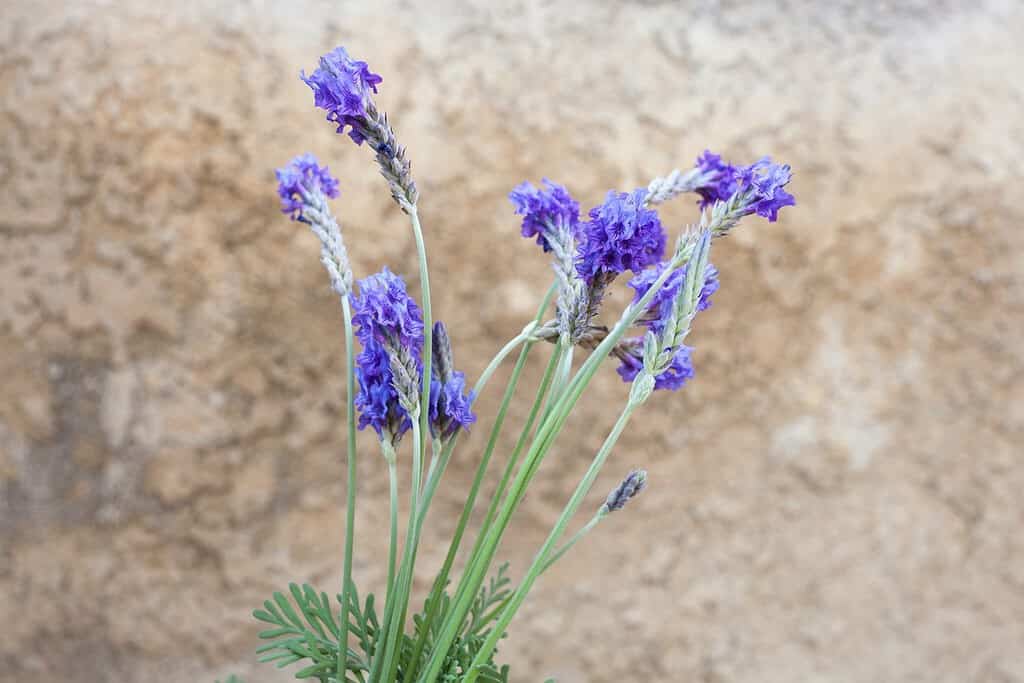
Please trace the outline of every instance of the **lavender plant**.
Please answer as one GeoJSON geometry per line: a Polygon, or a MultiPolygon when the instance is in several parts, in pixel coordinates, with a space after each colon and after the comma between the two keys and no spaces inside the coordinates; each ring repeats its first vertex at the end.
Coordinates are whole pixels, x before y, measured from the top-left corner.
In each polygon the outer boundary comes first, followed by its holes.
{"type": "Polygon", "coordinates": [[[402,278],[386,268],[355,283],[340,227],[326,200],[338,198],[339,182],[308,153],[276,171],[282,211],[310,228],[321,243],[321,259],[343,310],[347,376],[347,495],[341,590],[334,599],[308,585],[290,585],[288,593],[275,593],[254,616],[269,627],[261,633],[260,661],[299,666],[295,677],[354,683],[508,681],[508,667],[495,664],[496,647],[539,577],[612,513],[623,509],[647,485],[646,471],[632,469],[585,523],[566,539],[566,533],[632,416],[658,390],[676,391],[694,376],[693,349],[685,344],[696,315],[709,307],[719,284],[719,271],[708,261],[712,243],[753,213],[775,222],[780,209],[795,203],[786,189],[791,169],[765,158],[747,166],[735,166],[706,150],[687,172],[675,171],[631,192],[612,191],[581,220],[580,205],[565,187],[546,179],[539,188],[524,182],[509,194],[524,235],[552,255],[553,281],[535,316],[496,355],[470,390],[456,365],[447,328],[432,317],[426,250],[410,163],[387,118],[372,101],[382,79],[340,47],[322,57],[312,75],[300,75],[313,91],[315,105],[357,145],[369,147],[398,207],[408,216],[418,254],[421,301],[411,297],[402,278]],[[530,565],[514,585],[504,564],[491,575],[498,547],[533,480],[592,379],[610,356],[618,360],[618,373],[631,389],[619,416],[530,565]],[[518,354],[444,559],[420,610],[409,618],[417,553],[427,513],[461,433],[478,420],[472,406],[498,367],[517,349],[518,354]],[[388,467],[390,500],[389,547],[383,604],[371,592],[362,597],[352,579],[357,473],[356,438],[370,426],[388,467]],[[538,345],[548,348],[548,364],[472,543],[467,551],[463,542],[527,358],[538,345]],[[666,254],[668,239],[656,207],[686,193],[699,197],[700,220],[682,230],[666,254]],[[605,294],[627,272],[634,297],[612,326],[601,323],[605,294]],[[410,457],[409,510],[400,544],[398,457],[410,457]],[[460,553],[466,564],[456,581],[451,572],[460,553]]]}

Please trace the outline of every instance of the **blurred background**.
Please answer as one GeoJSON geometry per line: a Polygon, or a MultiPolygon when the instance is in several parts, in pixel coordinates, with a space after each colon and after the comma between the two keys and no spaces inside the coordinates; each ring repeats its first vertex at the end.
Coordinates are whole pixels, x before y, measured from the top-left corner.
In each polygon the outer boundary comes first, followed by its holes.
{"type": "MultiPolygon", "coordinates": [[[[678,394],[656,395],[634,421],[594,491],[593,507],[631,465],[649,468],[649,491],[599,529],[542,579],[498,654],[517,681],[604,682],[642,680],[780,683],[796,681],[1024,681],[1024,376],[1024,206],[1024,79],[1020,77],[1024,7],[1018,2],[505,2],[37,2],[6,0],[0,10],[0,373],[0,680],[208,682],[235,672],[257,683],[291,679],[255,662],[254,606],[293,579],[334,591],[339,584],[343,527],[343,350],[340,312],[308,230],[279,214],[272,169],[311,150],[342,179],[336,202],[358,278],[387,265],[416,282],[414,243],[367,151],[334,134],[297,74],[340,43],[385,77],[378,100],[410,151],[433,268],[434,312],[450,326],[458,364],[473,380],[501,344],[521,329],[550,280],[549,260],[519,230],[506,195],[516,183],[548,177],[568,185],[586,207],[599,202],[608,188],[633,189],[711,149],[740,164],[766,154],[792,164],[797,202],[776,224],[751,218],[712,251],[723,286],[691,335],[698,375],[678,394]]],[[[623,404],[625,388],[609,364],[598,376],[538,478],[501,551],[514,578],[524,570],[623,404]]],[[[362,590],[379,590],[385,576],[386,472],[371,434],[363,434],[356,575],[362,590]]],[[[430,516],[418,565],[420,596],[440,563],[486,433],[478,428],[457,452],[430,516]]],[[[537,353],[497,453],[504,462],[545,357],[537,353]]],[[[692,196],[661,212],[672,234],[698,215],[692,196]]],[[[500,394],[494,382],[477,407],[488,424],[500,394]]]]}

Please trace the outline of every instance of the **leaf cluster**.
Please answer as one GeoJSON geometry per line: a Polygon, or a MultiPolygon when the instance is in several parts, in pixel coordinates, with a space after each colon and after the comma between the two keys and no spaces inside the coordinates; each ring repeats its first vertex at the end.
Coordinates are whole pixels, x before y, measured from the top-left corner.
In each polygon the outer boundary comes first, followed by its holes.
{"type": "MultiPolygon", "coordinates": [[[[267,642],[256,650],[260,660],[282,668],[298,664],[295,678],[319,680],[323,683],[339,683],[338,661],[340,630],[340,611],[333,608],[327,594],[307,585],[290,584],[288,594],[276,591],[253,616],[270,627],[259,633],[259,637],[267,642]]],[[[447,652],[438,682],[454,683],[462,679],[490,632],[489,626],[497,617],[511,593],[506,563],[480,592],[473,604],[463,631],[447,652]]],[[[349,585],[349,631],[356,647],[348,646],[346,683],[366,683],[377,644],[381,635],[374,594],[370,594],[361,602],[355,586],[349,585]]],[[[432,655],[442,619],[435,619],[430,627],[419,662],[410,661],[431,605],[428,599],[420,613],[413,616],[413,634],[403,634],[400,649],[397,681],[404,682],[412,668],[419,672],[432,655]]],[[[494,665],[493,654],[480,672],[480,679],[488,683],[507,683],[509,667],[494,665]]],[[[439,614],[443,617],[450,605],[450,596],[444,591],[439,594],[439,614]]],[[[342,598],[339,594],[335,601],[339,605],[342,598]]]]}

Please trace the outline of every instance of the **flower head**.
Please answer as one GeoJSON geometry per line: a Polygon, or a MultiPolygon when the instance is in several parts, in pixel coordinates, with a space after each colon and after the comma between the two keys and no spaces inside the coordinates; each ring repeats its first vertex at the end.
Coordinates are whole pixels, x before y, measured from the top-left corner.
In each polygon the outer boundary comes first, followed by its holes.
{"type": "Polygon", "coordinates": [[[356,333],[365,346],[370,339],[386,344],[399,344],[407,348],[415,358],[419,359],[423,342],[423,326],[422,315],[417,304],[409,295],[404,281],[385,267],[382,271],[359,281],[359,295],[352,298],[354,311],[353,321],[357,327],[356,333]]]}
{"type": "Polygon", "coordinates": [[[363,341],[363,350],[357,358],[355,373],[359,386],[359,391],[354,400],[355,405],[360,414],[358,425],[360,430],[371,425],[381,439],[390,438],[394,444],[407,431],[411,428],[411,421],[407,412],[401,407],[398,394],[395,387],[389,357],[383,345],[371,338],[363,341]]]}
{"type": "Polygon", "coordinates": [[[535,236],[545,252],[550,251],[549,232],[561,225],[569,226],[574,234],[578,233],[579,205],[572,197],[565,187],[543,178],[544,189],[537,188],[527,181],[515,187],[509,196],[517,214],[523,215],[522,228],[522,236],[530,238],[535,236]]]}
{"type": "Polygon", "coordinates": [[[337,133],[343,133],[346,126],[350,127],[349,136],[359,145],[365,138],[362,123],[367,118],[367,106],[370,99],[370,91],[377,93],[377,85],[383,81],[380,76],[369,71],[367,63],[352,59],[343,47],[338,47],[320,58],[319,65],[309,77],[303,71],[299,76],[314,91],[314,105],[327,111],[327,119],[338,124],[337,133]]]}
{"type": "Polygon", "coordinates": [[[584,236],[578,252],[577,269],[581,277],[589,283],[593,283],[601,275],[613,276],[626,271],[638,272],[660,260],[665,248],[666,237],[657,213],[643,205],[648,190],[642,188],[629,193],[609,192],[603,204],[589,211],[590,221],[583,225],[584,236]]]}
{"type": "Polygon", "coordinates": [[[766,156],[753,164],[736,170],[735,177],[738,191],[747,193],[746,213],[757,213],[773,222],[777,220],[778,211],[784,206],[795,206],[795,198],[783,189],[790,182],[792,175],[789,165],[772,163],[770,157],[766,156]]]}
{"type": "MultiPolygon", "coordinates": [[[[656,333],[662,332],[666,321],[671,313],[675,299],[686,277],[687,266],[683,266],[671,274],[657,293],[653,297],[648,305],[646,314],[642,319],[645,324],[656,333]]],[[[651,268],[647,269],[636,275],[629,282],[629,286],[635,290],[634,303],[642,298],[669,265],[669,261],[664,261],[651,268]]],[[[700,293],[696,310],[703,311],[711,306],[711,297],[720,287],[717,268],[709,263],[705,270],[705,278],[700,293]]]]}
{"type": "Polygon", "coordinates": [[[435,378],[431,383],[430,406],[429,416],[432,432],[436,435],[443,437],[449,437],[461,428],[468,430],[469,426],[476,421],[476,416],[471,409],[472,402],[475,397],[471,391],[466,395],[466,383],[464,373],[460,371],[454,371],[445,383],[435,378]]]}
{"type": "Polygon", "coordinates": [[[647,479],[647,472],[641,469],[633,469],[627,475],[621,483],[613,490],[609,494],[604,505],[609,512],[621,510],[626,504],[630,500],[640,493],[646,487],[647,479]]]}
{"type": "Polygon", "coordinates": [[[701,197],[700,208],[704,208],[718,201],[726,201],[735,191],[737,186],[735,175],[737,169],[729,163],[723,161],[720,155],[714,154],[710,150],[706,150],[697,158],[695,166],[706,179],[705,183],[694,189],[701,197]]]}
{"type": "MultiPolygon", "coordinates": [[[[695,374],[691,359],[692,347],[681,345],[676,349],[671,362],[667,368],[655,377],[654,390],[660,390],[665,389],[675,391],[682,387],[695,374]]],[[[636,337],[627,339],[620,343],[615,352],[620,361],[620,365],[616,370],[624,382],[633,382],[643,368],[643,337],[636,337]]]]}
{"type": "Polygon", "coordinates": [[[460,428],[467,429],[477,418],[470,408],[474,398],[473,392],[465,394],[465,374],[455,370],[450,339],[444,324],[438,320],[433,327],[433,359],[429,417],[432,431],[436,436],[449,437],[460,428]]]}
{"type": "Polygon", "coordinates": [[[333,199],[338,196],[338,181],[331,176],[327,167],[319,167],[317,159],[309,152],[295,157],[285,166],[275,171],[278,182],[278,193],[281,199],[281,209],[283,213],[290,215],[293,220],[303,220],[303,210],[308,203],[307,197],[320,194],[333,199]]]}

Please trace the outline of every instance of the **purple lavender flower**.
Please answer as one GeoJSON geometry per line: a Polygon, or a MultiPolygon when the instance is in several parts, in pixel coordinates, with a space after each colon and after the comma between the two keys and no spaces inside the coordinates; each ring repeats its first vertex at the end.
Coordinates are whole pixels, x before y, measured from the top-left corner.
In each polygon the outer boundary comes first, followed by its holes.
{"type": "Polygon", "coordinates": [[[438,320],[433,327],[433,358],[429,416],[432,434],[444,438],[450,437],[460,428],[467,429],[477,419],[471,409],[471,405],[475,397],[472,391],[465,396],[465,374],[455,370],[450,339],[444,324],[438,320]]]}
{"type": "Polygon", "coordinates": [[[295,157],[286,166],[275,171],[278,182],[278,193],[281,199],[281,209],[283,213],[290,215],[293,220],[302,221],[307,195],[314,195],[320,193],[329,198],[337,198],[339,181],[331,176],[327,167],[319,167],[317,159],[309,152],[295,157]]]}
{"type": "Polygon", "coordinates": [[[423,325],[421,312],[413,299],[408,295],[404,281],[385,267],[382,271],[359,281],[359,295],[352,294],[353,318],[357,334],[364,348],[357,360],[357,377],[361,389],[355,400],[360,413],[360,430],[370,424],[383,439],[387,434],[395,442],[411,425],[408,412],[400,403],[403,396],[415,398],[418,393],[419,378],[422,374],[420,358],[423,341],[423,325]],[[396,386],[394,362],[401,363],[403,381],[396,386]]]}
{"type": "Polygon", "coordinates": [[[447,381],[443,383],[436,378],[431,381],[430,408],[429,417],[432,431],[435,435],[445,438],[449,437],[461,428],[468,430],[470,425],[476,421],[476,416],[471,409],[472,402],[475,397],[472,392],[466,394],[466,384],[464,372],[458,371],[453,371],[447,381]]]}
{"type": "Polygon", "coordinates": [[[657,213],[643,206],[647,192],[643,187],[630,193],[609,192],[603,204],[589,211],[590,221],[583,225],[584,237],[578,251],[577,269],[580,275],[588,284],[592,284],[601,276],[614,276],[625,271],[639,272],[660,260],[665,247],[666,237],[657,213]]]}
{"type": "Polygon", "coordinates": [[[710,150],[706,150],[697,158],[695,166],[708,179],[706,184],[694,189],[701,196],[700,207],[702,209],[719,201],[726,201],[736,190],[737,186],[735,175],[737,169],[729,163],[723,161],[720,155],[714,154],[710,150]]]}
{"type": "Polygon", "coordinates": [[[337,133],[343,133],[346,126],[350,127],[349,135],[354,142],[361,145],[365,138],[362,125],[367,116],[367,105],[370,99],[370,91],[377,93],[377,85],[383,81],[380,76],[369,71],[367,63],[352,59],[343,47],[338,47],[320,58],[318,67],[308,78],[303,71],[299,76],[314,91],[314,105],[327,111],[327,119],[338,124],[337,133]]]}
{"type": "Polygon", "coordinates": [[[514,188],[509,197],[517,214],[523,215],[522,228],[522,236],[529,238],[536,236],[538,242],[546,253],[551,250],[548,232],[560,225],[569,225],[577,239],[579,230],[579,205],[572,197],[566,188],[545,178],[542,182],[545,189],[536,188],[530,182],[524,182],[514,188]]]}
{"type": "MultiPolygon", "coordinates": [[[[692,347],[681,345],[675,352],[671,363],[662,373],[655,377],[654,390],[666,389],[676,391],[695,375],[691,357],[692,347]]],[[[639,337],[627,339],[619,345],[615,353],[621,362],[617,372],[625,382],[632,382],[643,368],[642,354],[643,350],[643,338],[639,337]]]]}
{"type": "Polygon", "coordinates": [[[407,348],[418,361],[423,343],[423,324],[421,311],[415,301],[408,295],[404,280],[385,267],[382,271],[359,281],[359,295],[352,298],[354,312],[353,321],[357,328],[356,333],[365,346],[370,339],[386,344],[399,344],[407,348]]]}
{"type": "MultiPolygon", "coordinates": [[[[642,321],[657,334],[664,330],[665,321],[671,313],[676,296],[686,277],[687,265],[672,273],[651,300],[642,321]]],[[[649,290],[668,265],[668,261],[662,261],[652,268],[647,269],[636,275],[629,281],[629,286],[635,290],[634,303],[638,302],[649,290]]],[[[703,311],[711,306],[711,297],[720,287],[717,268],[709,263],[705,270],[705,279],[698,298],[697,311],[703,311]]]]}
{"type": "Polygon", "coordinates": [[[411,428],[411,421],[407,412],[401,407],[397,391],[394,386],[393,376],[388,355],[382,344],[371,338],[363,340],[364,349],[357,358],[355,373],[360,389],[354,400],[359,416],[358,426],[360,430],[371,425],[381,439],[390,438],[394,444],[411,428]]]}
{"type": "Polygon", "coordinates": [[[746,205],[747,214],[756,213],[773,222],[777,220],[778,211],[784,206],[795,206],[795,198],[783,189],[790,182],[792,174],[789,165],[771,163],[771,158],[766,156],[749,166],[737,169],[735,176],[739,192],[749,192],[746,205]]]}

